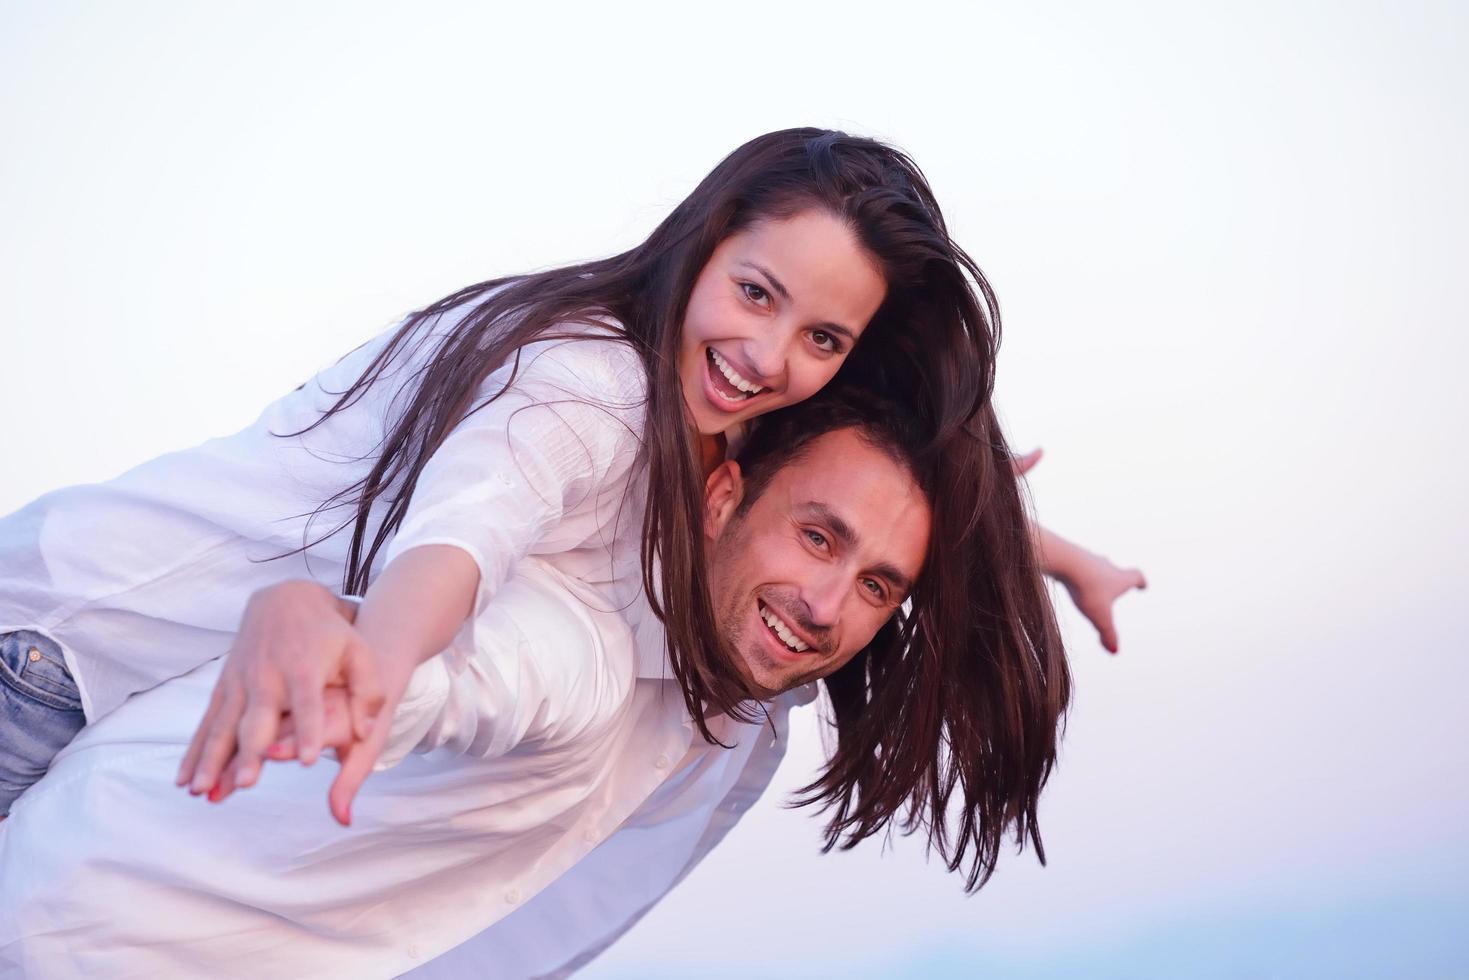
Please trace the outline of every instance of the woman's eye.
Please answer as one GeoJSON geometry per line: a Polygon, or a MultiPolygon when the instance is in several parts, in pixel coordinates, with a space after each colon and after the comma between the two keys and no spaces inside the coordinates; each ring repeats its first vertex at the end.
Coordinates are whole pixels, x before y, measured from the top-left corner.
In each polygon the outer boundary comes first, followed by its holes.
{"type": "Polygon", "coordinates": [[[759,285],[753,283],[745,282],[740,284],[747,298],[758,305],[764,306],[768,305],[769,293],[759,285]]]}
{"type": "Polygon", "coordinates": [[[841,346],[837,337],[831,333],[821,330],[814,330],[811,334],[811,340],[817,347],[827,352],[836,353],[841,351],[841,346]]]}
{"type": "Polygon", "coordinates": [[[827,539],[819,532],[807,529],[803,532],[814,546],[821,549],[825,549],[827,545],[827,539]]]}

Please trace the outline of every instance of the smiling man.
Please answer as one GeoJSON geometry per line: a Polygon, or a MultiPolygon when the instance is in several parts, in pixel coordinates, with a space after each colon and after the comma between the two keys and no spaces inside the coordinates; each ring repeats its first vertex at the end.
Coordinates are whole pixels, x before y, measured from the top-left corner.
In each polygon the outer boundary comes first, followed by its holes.
{"type": "MultiPolygon", "coordinates": [[[[834,391],[773,416],[707,481],[705,531],[717,628],[759,706],[752,722],[724,715],[706,719],[720,745],[700,739],[667,666],[655,618],[602,603],[594,591],[529,560],[448,652],[421,667],[392,720],[386,769],[366,780],[350,828],[331,823],[321,806],[332,767],[273,766],[258,785],[212,810],[173,787],[174,768],[219,671],[215,663],[147,692],[82,733],[0,827],[0,961],[32,975],[396,975],[418,968],[441,975],[533,976],[575,969],[628,928],[712,848],[767,785],[784,750],[787,711],[825,683],[839,736],[837,750],[807,800],[834,806],[828,843],[870,837],[908,806],[954,869],[968,856],[971,885],[991,870],[999,838],[1008,831],[1035,841],[1035,802],[1051,763],[1069,682],[1064,659],[1017,665],[983,663],[984,644],[945,652],[934,643],[930,487],[911,423],[892,405],[834,391]]],[[[358,747],[339,694],[328,716],[329,742],[350,753],[358,747]]]]}
{"type": "Polygon", "coordinates": [[[706,495],[711,585],[719,625],[752,690],[766,698],[827,675],[849,662],[897,611],[917,580],[929,544],[930,508],[900,447],[883,444],[871,433],[850,426],[825,433],[784,452],[778,470],[765,463],[745,479],[737,462],[724,462],[709,479],[706,495]]]}

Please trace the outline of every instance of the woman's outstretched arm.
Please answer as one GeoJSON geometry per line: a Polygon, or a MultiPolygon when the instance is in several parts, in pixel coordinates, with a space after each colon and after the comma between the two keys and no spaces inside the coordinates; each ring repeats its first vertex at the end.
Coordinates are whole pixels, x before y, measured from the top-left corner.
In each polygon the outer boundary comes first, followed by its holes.
{"type": "Polygon", "coordinates": [[[178,782],[218,800],[235,787],[249,787],[256,781],[267,747],[279,738],[282,717],[291,714],[303,764],[314,762],[322,744],[323,690],[338,684],[350,692],[352,725],[360,740],[345,757],[331,796],[333,813],[346,824],[349,802],[381,750],[389,726],[373,724],[384,711],[390,717],[415,667],[448,646],[472,610],[479,583],[479,566],[465,550],[452,545],[425,545],[408,549],[390,561],[363,601],[353,628],[332,598],[324,605],[309,583],[288,583],[247,610],[239,641],[231,651],[205,716],[186,755],[178,782]],[[229,770],[228,786],[220,778],[229,770]]]}
{"type": "MultiPolygon", "coordinates": [[[[1103,647],[1114,654],[1120,649],[1113,611],[1115,601],[1130,590],[1147,588],[1146,578],[1139,569],[1118,567],[1107,559],[1076,544],[1033,522],[1032,530],[1043,573],[1059,581],[1067,590],[1074,604],[1097,630],[1103,647]]],[[[1038,448],[1014,458],[1016,476],[1024,477],[1042,458],[1042,450],[1038,448]]]]}

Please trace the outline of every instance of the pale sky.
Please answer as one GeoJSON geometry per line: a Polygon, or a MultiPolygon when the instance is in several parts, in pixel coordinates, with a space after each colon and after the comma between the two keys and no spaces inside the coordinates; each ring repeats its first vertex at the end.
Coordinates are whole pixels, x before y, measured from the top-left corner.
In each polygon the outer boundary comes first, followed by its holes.
{"type": "Polygon", "coordinates": [[[797,719],[796,747],[770,795],[689,879],[585,976],[767,976],[1452,976],[1469,974],[1469,769],[1465,690],[1469,675],[1469,468],[1463,453],[1469,238],[1469,8],[1449,3],[1127,4],[579,4],[514,8],[474,3],[20,3],[0,1],[0,362],[4,367],[2,513],[55,486],[106,478],[148,457],[244,426],[263,406],[409,309],[475,280],[614,252],[639,240],[723,155],[754,134],[794,124],[834,126],[898,143],[928,172],[957,236],[992,278],[1005,316],[997,398],[1014,445],[1047,449],[1031,481],[1038,517],[1058,531],[1147,572],[1152,588],[1121,603],[1122,656],[1109,659],[1060,594],[1078,687],[1062,757],[1040,811],[1051,866],[1011,854],[976,898],[908,841],[822,857],[816,819],[777,806],[820,762],[815,719],[797,719]]]}

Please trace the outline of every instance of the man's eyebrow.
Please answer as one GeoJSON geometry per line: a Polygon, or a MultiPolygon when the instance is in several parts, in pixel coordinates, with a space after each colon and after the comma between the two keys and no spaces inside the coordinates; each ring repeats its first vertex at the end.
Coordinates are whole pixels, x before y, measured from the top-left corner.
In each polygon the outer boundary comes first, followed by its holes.
{"type": "MultiPolygon", "coordinates": [[[[750,260],[742,260],[741,264],[755,270],[768,280],[774,291],[787,301],[791,301],[791,294],[787,288],[767,267],[750,260]]],[[[820,329],[843,336],[849,343],[855,343],[857,337],[854,331],[844,325],[832,322],[828,322],[819,325],[820,329]]]]}
{"type": "MultiPolygon", "coordinates": [[[[837,513],[824,503],[813,501],[804,505],[804,509],[818,522],[824,525],[845,549],[853,548],[860,542],[853,528],[837,513]]],[[[899,591],[905,596],[912,592],[914,582],[895,565],[890,562],[883,561],[871,566],[871,571],[885,578],[899,591]]]]}

